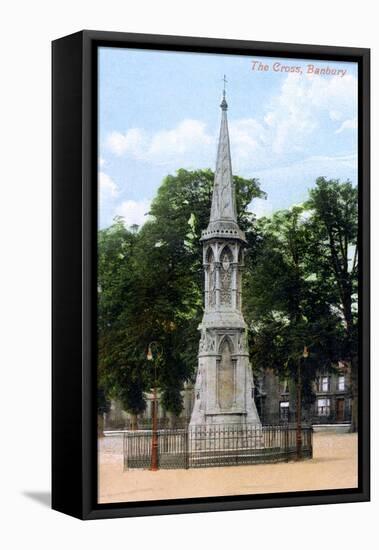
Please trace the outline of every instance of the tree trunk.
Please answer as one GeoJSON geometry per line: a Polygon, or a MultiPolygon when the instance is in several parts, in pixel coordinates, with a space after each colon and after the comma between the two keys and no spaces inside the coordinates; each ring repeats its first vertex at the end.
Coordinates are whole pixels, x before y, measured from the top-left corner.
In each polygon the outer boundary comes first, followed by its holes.
{"type": "Polygon", "coordinates": [[[138,426],[138,418],[137,414],[133,413],[131,413],[131,430],[137,430],[138,426]]]}
{"type": "Polygon", "coordinates": [[[177,418],[175,414],[171,412],[169,414],[169,424],[171,429],[177,428],[176,427],[176,418],[177,418]]]}
{"type": "Polygon", "coordinates": [[[351,429],[350,427],[351,432],[357,432],[358,430],[358,376],[356,360],[352,360],[350,366],[351,395],[351,429]]]}
{"type": "Polygon", "coordinates": [[[353,398],[352,396],[351,409],[351,425],[350,430],[353,434],[354,433],[358,431],[358,396],[354,396],[353,398]]]}
{"type": "Polygon", "coordinates": [[[97,425],[98,437],[103,437],[104,435],[104,418],[102,414],[98,414],[97,417],[97,425]]]}

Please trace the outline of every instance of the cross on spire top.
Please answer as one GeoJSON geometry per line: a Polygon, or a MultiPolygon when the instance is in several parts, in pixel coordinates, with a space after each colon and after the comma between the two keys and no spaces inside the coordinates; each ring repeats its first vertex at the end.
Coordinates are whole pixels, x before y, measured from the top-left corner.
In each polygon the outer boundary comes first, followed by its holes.
{"type": "Polygon", "coordinates": [[[228,82],[226,78],[226,76],[224,73],[223,80],[223,96],[225,99],[226,89],[226,83],[228,82]]]}
{"type": "Polygon", "coordinates": [[[225,111],[226,111],[228,106],[225,98],[226,94],[226,83],[228,82],[226,78],[226,76],[224,73],[223,80],[223,98],[220,106],[224,112],[225,111]]]}

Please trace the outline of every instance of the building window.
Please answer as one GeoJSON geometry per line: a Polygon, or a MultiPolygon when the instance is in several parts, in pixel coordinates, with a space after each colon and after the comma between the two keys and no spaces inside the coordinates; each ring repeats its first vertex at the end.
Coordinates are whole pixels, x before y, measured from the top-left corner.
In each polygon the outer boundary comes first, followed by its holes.
{"type": "Polygon", "coordinates": [[[328,392],[329,390],[329,377],[327,376],[323,376],[318,379],[318,391],[323,392],[328,392]]]}
{"type": "Polygon", "coordinates": [[[317,399],[317,410],[318,416],[329,416],[330,414],[330,399],[321,398],[323,399],[317,399]]]}
{"type": "Polygon", "coordinates": [[[339,377],[338,375],[338,390],[340,391],[344,391],[345,389],[345,377],[344,375],[340,375],[339,377]]]}
{"type": "Polygon", "coordinates": [[[283,421],[288,421],[289,419],[289,402],[287,401],[282,401],[284,402],[280,402],[280,420],[283,421]]]}

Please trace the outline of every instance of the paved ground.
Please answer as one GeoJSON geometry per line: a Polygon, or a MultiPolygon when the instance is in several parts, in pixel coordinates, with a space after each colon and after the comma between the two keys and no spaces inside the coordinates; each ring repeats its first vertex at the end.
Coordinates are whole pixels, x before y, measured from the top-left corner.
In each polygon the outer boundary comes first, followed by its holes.
{"type": "Polygon", "coordinates": [[[99,503],[105,503],[191,497],[265,493],[342,488],[353,488],[357,486],[357,434],[333,434],[322,432],[314,434],[314,459],[305,461],[273,464],[181,470],[161,470],[157,472],[151,472],[147,470],[135,470],[123,471],[122,458],[122,441],[118,438],[101,438],[99,446],[99,503]]]}

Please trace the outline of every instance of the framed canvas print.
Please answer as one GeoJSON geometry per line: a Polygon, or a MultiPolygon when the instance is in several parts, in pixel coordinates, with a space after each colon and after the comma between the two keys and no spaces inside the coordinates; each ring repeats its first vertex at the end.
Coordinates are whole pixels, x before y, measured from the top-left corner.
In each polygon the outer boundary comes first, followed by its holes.
{"type": "Polygon", "coordinates": [[[53,508],[83,519],[363,501],[369,497],[369,49],[85,31],[53,41],[53,508]]]}

